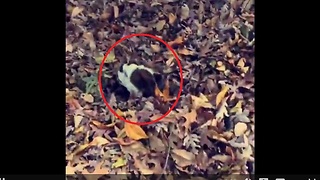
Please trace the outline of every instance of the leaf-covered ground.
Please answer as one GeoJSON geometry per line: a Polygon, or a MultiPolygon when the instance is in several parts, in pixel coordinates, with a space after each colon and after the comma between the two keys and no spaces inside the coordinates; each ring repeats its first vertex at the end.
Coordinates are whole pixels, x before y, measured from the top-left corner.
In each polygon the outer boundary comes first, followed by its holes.
{"type": "MultiPolygon", "coordinates": [[[[224,178],[234,174],[245,174],[254,173],[254,47],[254,0],[125,0],[117,1],[95,0],[68,0],[66,4],[66,120],[66,174],[81,174],[88,179],[104,178],[106,174],[172,174],[179,175],[188,174],[211,175],[224,178]],[[131,33],[145,33],[154,35],[164,40],[178,53],[183,69],[183,90],[177,106],[166,118],[154,124],[142,126],[125,123],[114,116],[105,105],[100,95],[97,78],[98,70],[104,55],[114,42],[131,33]]],[[[118,113],[132,121],[145,122],[158,118],[170,108],[177,96],[180,78],[177,64],[173,55],[166,46],[149,37],[134,37],[124,41],[114,48],[106,59],[103,70],[103,84],[104,94],[109,103],[118,113]],[[117,68],[128,60],[160,69],[167,75],[169,85],[161,89],[168,102],[160,102],[154,98],[144,98],[138,101],[131,99],[125,100],[126,93],[120,91],[116,76],[117,68]]]]}

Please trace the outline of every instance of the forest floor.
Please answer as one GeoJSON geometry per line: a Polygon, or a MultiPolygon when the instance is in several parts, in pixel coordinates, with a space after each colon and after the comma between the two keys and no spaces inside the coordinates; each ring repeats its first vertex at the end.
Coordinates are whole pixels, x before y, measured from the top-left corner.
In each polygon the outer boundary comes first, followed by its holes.
{"type": "Polygon", "coordinates": [[[121,174],[122,179],[137,177],[167,179],[174,177],[205,179],[209,177],[229,178],[234,175],[254,173],[254,129],[255,125],[254,92],[254,68],[255,64],[254,53],[254,0],[125,0],[117,1],[95,0],[67,0],[66,9],[66,125],[66,171],[71,179],[76,173],[90,180],[109,178],[105,175],[121,174]],[[144,98],[139,102],[133,102],[133,99],[123,100],[124,93],[117,92],[117,71],[120,65],[128,61],[132,61],[160,69],[165,72],[169,81],[162,94],[166,101],[161,102],[154,98],[144,98]],[[166,113],[176,103],[171,112],[164,118],[156,122],[142,125],[125,122],[117,117],[114,113],[132,122],[145,123],[157,119],[166,113]],[[112,46],[122,38],[133,34],[149,34],[163,40],[167,45],[151,37],[135,36],[124,40],[111,50],[112,46]],[[101,94],[99,80],[99,67],[102,66],[101,87],[101,94]],[[111,51],[103,62],[104,56],[109,49],[111,51]],[[102,97],[104,97],[113,112],[108,108],[102,97]],[[177,95],[181,85],[181,95],[177,95]]]}

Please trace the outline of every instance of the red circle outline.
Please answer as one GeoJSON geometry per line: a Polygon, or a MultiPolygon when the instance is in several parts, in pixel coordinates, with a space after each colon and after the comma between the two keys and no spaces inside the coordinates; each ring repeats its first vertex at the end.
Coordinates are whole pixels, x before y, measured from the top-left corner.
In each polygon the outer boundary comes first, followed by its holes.
{"type": "Polygon", "coordinates": [[[181,95],[183,84],[183,80],[182,67],[179,59],[177,55],[173,49],[170,45],[160,38],[150,34],[132,34],[123,37],[115,43],[109,49],[106,53],[100,65],[98,76],[98,81],[100,93],[104,102],[108,108],[116,117],[125,122],[138,125],[146,125],[155,123],[166,117],[173,109],[176,106],[181,95]],[[173,54],[176,60],[179,67],[180,75],[180,86],[177,98],[172,106],[167,112],[167,113],[163,115],[155,120],[148,122],[133,122],[124,118],[120,116],[111,108],[106,99],[103,92],[101,79],[102,75],[102,71],[104,63],[107,57],[113,48],[123,41],[134,36],[140,36],[149,37],[157,40],[166,45],[166,46],[173,54]]]}

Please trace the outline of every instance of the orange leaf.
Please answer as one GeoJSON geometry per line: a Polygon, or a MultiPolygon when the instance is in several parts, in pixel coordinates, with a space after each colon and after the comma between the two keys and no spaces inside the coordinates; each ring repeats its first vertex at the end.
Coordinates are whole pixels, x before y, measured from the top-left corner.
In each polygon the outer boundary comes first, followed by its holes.
{"type": "Polygon", "coordinates": [[[216,105],[217,107],[225,96],[227,92],[229,89],[230,88],[226,85],[224,85],[222,89],[218,94],[216,98],[216,105]]]}
{"type": "Polygon", "coordinates": [[[127,123],[125,123],[124,128],[126,133],[128,137],[134,140],[147,139],[148,137],[142,128],[138,125],[127,123]]]}
{"type": "Polygon", "coordinates": [[[170,81],[166,80],[165,89],[164,87],[163,93],[164,101],[167,101],[168,100],[170,96],[169,95],[169,82],[170,81]]]}
{"type": "Polygon", "coordinates": [[[179,44],[183,43],[183,37],[181,36],[179,36],[173,41],[168,42],[168,43],[171,47],[173,44],[179,44]]]}

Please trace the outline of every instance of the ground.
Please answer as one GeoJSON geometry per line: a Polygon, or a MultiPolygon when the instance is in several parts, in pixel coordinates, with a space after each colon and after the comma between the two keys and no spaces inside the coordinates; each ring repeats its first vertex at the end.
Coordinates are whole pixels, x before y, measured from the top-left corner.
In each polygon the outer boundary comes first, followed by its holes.
{"type": "Polygon", "coordinates": [[[106,178],[111,174],[123,174],[122,179],[134,176],[154,179],[155,177],[146,174],[154,174],[158,178],[166,179],[174,177],[194,178],[196,174],[201,179],[210,177],[227,178],[237,174],[254,174],[254,126],[255,122],[254,95],[254,50],[255,46],[254,29],[254,0],[122,0],[115,1],[97,0],[93,1],[79,0],[67,0],[66,5],[66,169],[69,179],[75,176],[71,174],[81,174],[84,178],[93,180],[106,178]],[[165,75],[165,86],[161,87],[161,100],[153,97],[138,99],[132,98],[126,99],[128,95],[118,83],[117,72],[120,65],[128,61],[147,66],[165,75]],[[102,91],[100,93],[98,79],[100,66],[107,51],[120,39],[128,35],[138,33],[150,34],[160,38],[173,48],[181,63],[183,84],[180,99],[178,93],[180,84],[180,72],[176,58],[166,45],[152,38],[137,36],[123,41],[111,50],[102,66],[102,91]],[[164,115],[178,98],[178,103],[165,118],[155,123],[146,125],[136,125],[119,120],[107,107],[102,97],[103,95],[111,108],[122,117],[133,122],[146,123],[164,115]]]}

